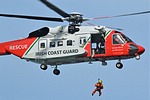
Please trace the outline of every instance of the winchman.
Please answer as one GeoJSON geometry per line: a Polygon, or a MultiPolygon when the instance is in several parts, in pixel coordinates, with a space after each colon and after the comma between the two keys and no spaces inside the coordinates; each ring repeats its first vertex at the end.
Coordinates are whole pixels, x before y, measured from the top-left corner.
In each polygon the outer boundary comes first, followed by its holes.
{"type": "Polygon", "coordinates": [[[102,82],[103,81],[98,79],[98,81],[95,85],[96,88],[95,89],[92,93],[92,97],[94,95],[97,90],[99,92],[99,96],[101,96],[102,93],[101,90],[102,89],[104,88],[102,82]]]}

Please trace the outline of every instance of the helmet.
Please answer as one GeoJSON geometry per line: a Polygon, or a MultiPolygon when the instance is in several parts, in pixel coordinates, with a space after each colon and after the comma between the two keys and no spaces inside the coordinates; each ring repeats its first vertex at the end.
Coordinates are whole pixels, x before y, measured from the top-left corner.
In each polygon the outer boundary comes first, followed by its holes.
{"type": "Polygon", "coordinates": [[[100,83],[102,83],[102,80],[97,81],[100,83]]]}

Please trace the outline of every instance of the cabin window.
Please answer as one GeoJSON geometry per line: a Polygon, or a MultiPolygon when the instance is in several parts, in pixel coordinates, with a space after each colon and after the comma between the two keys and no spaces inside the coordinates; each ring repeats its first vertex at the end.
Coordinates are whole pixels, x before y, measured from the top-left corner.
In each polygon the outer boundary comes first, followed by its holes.
{"type": "Polygon", "coordinates": [[[92,45],[92,49],[96,49],[97,44],[96,43],[92,43],[91,47],[92,45]]]}
{"type": "Polygon", "coordinates": [[[63,41],[58,41],[57,44],[58,48],[60,46],[63,46],[63,41]]]}
{"type": "Polygon", "coordinates": [[[125,43],[121,36],[118,34],[114,34],[113,37],[113,44],[124,44],[125,43]]]}
{"type": "Polygon", "coordinates": [[[55,42],[50,42],[50,48],[53,47],[55,47],[55,42]]]}
{"type": "Polygon", "coordinates": [[[43,50],[47,48],[46,47],[47,40],[40,40],[38,45],[39,49],[39,50],[43,50]]]}
{"type": "Polygon", "coordinates": [[[67,40],[67,46],[72,46],[72,40],[67,40]]]}
{"type": "Polygon", "coordinates": [[[86,41],[86,37],[80,37],[80,46],[81,46],[85,45],[86,41]]]}
{"type": "Polygon", "coordinates": [[[41,43],[40,46],[40,48],[45,48],[45,46],[46,48],[45,43],[41,43]]]}

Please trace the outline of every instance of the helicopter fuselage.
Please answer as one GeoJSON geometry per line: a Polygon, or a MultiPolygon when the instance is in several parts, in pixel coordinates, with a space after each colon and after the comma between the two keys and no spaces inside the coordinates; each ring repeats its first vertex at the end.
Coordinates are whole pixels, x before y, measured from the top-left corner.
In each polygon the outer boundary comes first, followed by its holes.
{"type": "Polygon", "coordinates": [[[12,54],[28,61],[29,61],[41,64],[51,65],[55,65],[68,64],[86,62],[99,61],[104,62],[108,60],[118,60],[127,59],[139,56],[143,53],[145,49],[143,47],[136,44],[130,39],[120,32],[101,26],[76,26],[75,28],[76,32],[72,33],[72,30],[70,30],[69,26],[60,26],[53,28],[45,27],[33,32],[31,32],[27,38],[17,40],[8,42],[0,43],[0,55],[5,55],[12,54]]]}

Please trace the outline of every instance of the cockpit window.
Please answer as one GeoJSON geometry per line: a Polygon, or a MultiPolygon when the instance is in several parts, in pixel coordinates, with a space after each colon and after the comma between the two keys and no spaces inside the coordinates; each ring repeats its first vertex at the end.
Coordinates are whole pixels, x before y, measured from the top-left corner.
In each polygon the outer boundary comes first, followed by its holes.
{"type": "Polygon", "coordinates": [[[126,36],[122,34],[122,36],[125,40],[125,41],[129,42],[133,42],[131,39],[126,36]]]}
{"type": "Polygon", "coordinates": [[[121,36],[118,34],[113,34],[113,44],[124,44],[125,43],[121,36]]]}

